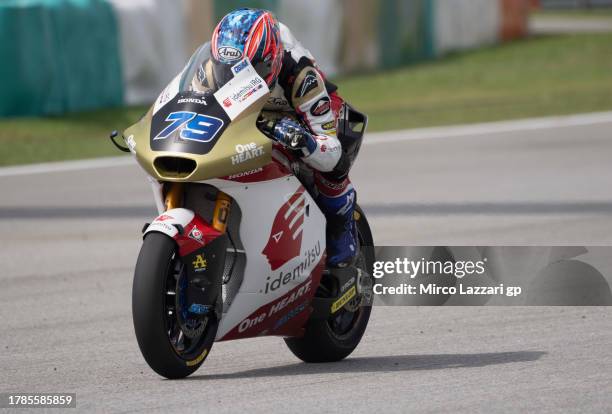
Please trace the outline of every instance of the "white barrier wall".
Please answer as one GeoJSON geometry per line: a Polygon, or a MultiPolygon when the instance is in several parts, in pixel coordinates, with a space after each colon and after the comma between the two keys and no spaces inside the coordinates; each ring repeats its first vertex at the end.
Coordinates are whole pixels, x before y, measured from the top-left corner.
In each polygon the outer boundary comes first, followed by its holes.
{"type": "MultiPolygon", "coordinates": [[[[208,1],[180,0],[109,0],[115,10],[120,29],[120,49],[123,72],[124,93],[126,104],[143,104],[150,103],[166,85],[183,67],[196,43],[206,42],[211,26],[212,3],[208,1]],[[207,13],[200,18],[192,16],[193,12],[207,13]]],[[[316,56],[319,63],[330,76],[339,71],[338,59],[340,45],[342,14],[342,6],[339,2],[324,0],[312,0],[308,2],[297,2],[293,0],[280,0],[276,13],[280,20],[287,23],[296,37],[316,56]]]]}
{"type": "Polygon", "coordinates": [[[322,69],[329,75],[334,75],[339,71],[338,61],[342,24],[342,16],[343,10],[342,5],[339,1],[319,0],[300,1],[290,0],[280,0],[277,17],[290,28],[293,34],[313,55],[322,69]]]}
{"type": "MultiPolygon", "coordinates": [[[[383,52],[405,53],[409,48],[410,61],[440,56],[447,52],[493,44],[499,42],[503,17],[502,2],[523,2],[528,0],[397,0],[385,2],[381,0],[276,0],[271,2],[244,2],[244,6],[268,3],[280,20],[289,26],[295,36],[314,55],[322,69],[329,75],[339,74],[348,69],[357,70],[378,68],[405,62],[401,56],[390,63],[384,60],[383,52]],[[409,23],[400,11],[407,9],[420,13],[409,23]],[[407,28],[411,30],[383,30],[389,27],[407,28]],[[362,5],[362,11],[354,8],[367,1],[367,7],[362,5]],[[396,39],[386,39],[385,36],[395,33],[396,39]],[[384,9],[388,12],[381,20],[380,11],[384,9]],[[389,44],[397,45],[389,50],[389,44]]],[[[208,40],[219,16],[216,10],[220,3],[212,0],[108,0],[114,7],[120,28],[120,50],[123,72],[125,102],[129,104],[150,103],[175,74],[179,72],[196,46],[208,40]]]]}
{"type": "Polygon", "coordinates": [[[464,49],[497,43],[499,36],[501,16],[500,2],[489,0],[435,0],[433,13],[434,31],[433,35],[436,53],[440,55],[448,51],[464,49]]]}
{"type": "Polygon", "coordinates": [[[120,30],[120,51],[122,63],[124,90],[124,99],[127,104],[147,104],[153,101],[159,93],[168,83],[183,67],[187,59],[187,25],[183,1],[177,0],[108,0],[114,7],[120,30]]]}
{"type": "Polygon", "coordinates": [[[201,0],[97,0],[61,1],[35,0],[8,2],[0,0],[0,9],[5,23],[0,28],[5,38],[17,40],[0,51],[4,60],[16,63],[4,78],[3,91],[8,91],[0,98],[0,114],[52,114],[124,104],[150,104],[167,84],[184,66],[191,53],[201,44],[209,40],[218,19],[233,7],[255,7],[270,8],[292,31],[298,40],[311,51],[322,69],[330,76],[346,72],[389,68],[442,55],[450,51],[492,44],[502,40],[512,40],[526,35],[529,0],[201,0]],[[55,80],[48,87],[29,71],[32,62],[45,62],[47,74],[55,80]],[[42,32],[30,29],[42,25],[50,29],[42,32]]]}

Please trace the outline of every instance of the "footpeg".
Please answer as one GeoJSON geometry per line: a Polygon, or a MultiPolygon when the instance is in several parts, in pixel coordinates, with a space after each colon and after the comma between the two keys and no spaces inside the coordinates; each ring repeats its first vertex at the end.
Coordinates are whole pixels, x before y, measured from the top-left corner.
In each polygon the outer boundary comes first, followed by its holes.
{"type": "Polygon", "coordinates": [[[315,297],[312,303],[314,310],[311,318],[316,319],[326,319],[333,314],[344,308],[352,312],[356,311],[361,306],[371,304],[372,296],[372,280],[368,273],[354,266],[350,266],[343,268],[326,269],[323,277],[331,277],[336,279],[338,289],[335,297],[315,297]]]}

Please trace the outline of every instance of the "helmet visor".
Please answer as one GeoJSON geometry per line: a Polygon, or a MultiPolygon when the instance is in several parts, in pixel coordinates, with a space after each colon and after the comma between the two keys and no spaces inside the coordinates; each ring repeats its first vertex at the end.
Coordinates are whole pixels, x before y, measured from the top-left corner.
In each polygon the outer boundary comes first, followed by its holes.
{"type": "Polygon", "coordinates": [[[234,76],[232,69],[235,63],[229,64],[217,61],[216,59],[212,58],[211,61],[212,70],[215,86],[217,90],[219,89],[229,82],[234,76]]]}

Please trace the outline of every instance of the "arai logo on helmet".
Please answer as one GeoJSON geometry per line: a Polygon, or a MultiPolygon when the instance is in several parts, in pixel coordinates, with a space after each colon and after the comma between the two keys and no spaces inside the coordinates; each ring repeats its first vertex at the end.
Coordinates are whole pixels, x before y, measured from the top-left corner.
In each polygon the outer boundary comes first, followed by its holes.
{"type": "Polygon", "coordinates": [[[220,58],[225,60],[228,61],[234,61],[242,58],[242,53],[239,49],[229,46],[221,46],[217,51],[220,58]]]}

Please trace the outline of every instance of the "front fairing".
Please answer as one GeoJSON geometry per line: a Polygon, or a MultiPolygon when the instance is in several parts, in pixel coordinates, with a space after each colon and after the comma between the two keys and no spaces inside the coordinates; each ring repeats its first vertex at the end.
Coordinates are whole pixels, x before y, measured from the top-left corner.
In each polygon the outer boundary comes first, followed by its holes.
{"type": "Polygon", "coordinates": [[[162,93],[156,102],[139,122],[126,130],[124,136],[138,162],[148,174],[160,181],[192,182],[227,176],[263,167],[271,162],[272,142],[257,129],[256,120],[270,94],[267,86],[247,62],[242,64],[232,80],[218,89],[199,91],[188,90],[189,78],[207,57],[205,53],[189,65],[162,93]]]}

